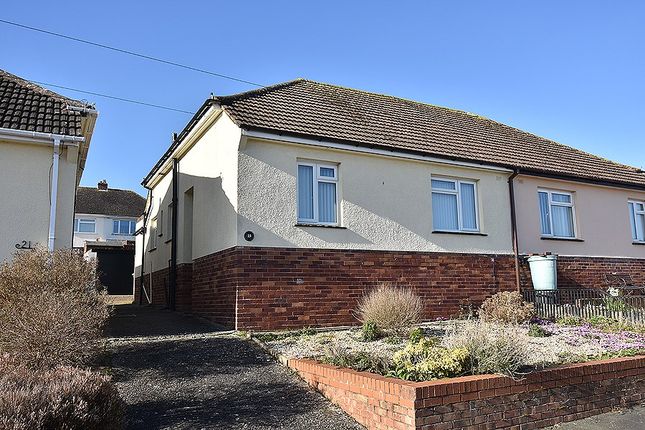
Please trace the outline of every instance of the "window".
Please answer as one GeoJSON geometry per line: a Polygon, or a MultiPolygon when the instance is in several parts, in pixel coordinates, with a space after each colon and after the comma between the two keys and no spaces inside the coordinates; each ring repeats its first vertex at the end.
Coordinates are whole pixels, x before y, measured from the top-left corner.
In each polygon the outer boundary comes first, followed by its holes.
{"type": "Polygon", "coordinates": [[[433,229],[438,231],[471,232],[475,232],[479,231],[479,224],[477,206],[477,196],[476,183],[471,181],[437,178],[431,179],[432,199],[433,229]]]}
{"type": "Polygon", "coordinates": [[[74,230],[80,233],[95,233],[96,229],[96,223],[95,219],[75,219],[75,223],[74,230]]]}
{"type": "Polygon", "coordinates": [[[136,228],[136,222],[131,220],[113,220],[113,235],[134,235],[136,228]]]}
{"type": "Polygon", "coordinates": [[[153,218],[150,223],[149,232],[149,238],[150,250],[156,249],[157,245],[157,237],[158,239],[157,230],[157,218],[153,218]]]}
{"type": "Polygon", "coordinates": [[[163,211],[160,211],[157,218],[158,218],[157,228],[158,234],[158,236],[163,236],[163,226],[164,228],[163,221],[163,215],[164,215],[163,211]]]}
{"type": "Polygon", "coordinates": [[[326,164],[310,163],[302,162],[298,164],[297,189],[297,198],[298,222],[312,223],[328,225],[336,225],[338,222],[338,197],[337,193],[338,175],[338,166],[326,164]]]}
{"type": "Polygon", "coordinates": [[[645,202],[633,201],[629,201],[628,204],[629,209],[631,230],[632,234],[632,238],[634,242],[641,242],[645,243],[645,202]]]}
{"type": "Polygon", "coordinates": [[[173,205],[171,202],[168,206],[167,211],[167,217],[166,215],[167,223],[166,230],[169,237],[168,240],[172,239],[172,226],[173,212],[172,207],[173,209],[173,205]]]}
{"type": "Polygon", "coordinates": [[[566,192],[543,190],[538,190],[538,194],[541,228],[541,233],[543,237],[566,238],[576,238],[575,219],[575,212],[573,198],[573,194],[566,192]]]}

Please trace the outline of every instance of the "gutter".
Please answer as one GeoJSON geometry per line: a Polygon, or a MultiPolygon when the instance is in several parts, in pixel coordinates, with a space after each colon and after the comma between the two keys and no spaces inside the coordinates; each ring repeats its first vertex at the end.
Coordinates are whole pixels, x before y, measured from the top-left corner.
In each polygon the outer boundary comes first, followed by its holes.
{"type": "Polygon", "coordinates": [[[85,138],[81,136],[72,136],[24,130],[19,130],[4,128],[0,128],[0,136],[10,136],[10,140],[31,144],[38,144],[53,145],[51,182],[50,187],[50,207],[48,237],[48,251],[53,252],[55,247],[57,216],[57,193],[59,173],[59,166],[61,147],[65,146],[78,147],[83,142],[85,142],[85,138]]]}
{"type": "Polygon", "coordinates": [[[519,169],[516,169],[508,179],[511,211],[511,224],[512,242],[514,255],[516,288],[518,292],[521,292],[520,272],[519,265],[519,243],[517,229],[517,219],[515,205],[514,178],[520,174],[519,169]]]}

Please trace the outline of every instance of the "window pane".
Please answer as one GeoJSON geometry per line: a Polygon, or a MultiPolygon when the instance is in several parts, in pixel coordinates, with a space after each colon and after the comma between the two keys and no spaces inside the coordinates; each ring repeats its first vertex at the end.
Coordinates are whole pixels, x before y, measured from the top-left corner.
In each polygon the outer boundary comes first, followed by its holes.
{"type": "Polygon", "coordinates": [[[567,203],[571,203],[571,196],[569,195],[556,193],[552,193],[552,201],[555,202],[567,203]]]}
{"type": "Polygon", "coordinates": [[[644,209],[644,204],[640,203],[636,203],[636,210],[640,212],[642,212],[645,208],[644,209]]]}
{"type": "Polygon", "coordinates": [[[129,222],[127,221],[120,221],[120,224],[119,233],[123,235],[128,235],[129,233],[129,222]]]}
{"type": "Polygon", "coordinates": [[[114,220],[113,223],[113,234],[118,234],[119,232],[119,222],[118,220],[114,220]]]}
{"type": "Polygon", "coordinates": [[[321,222],[327,222],[332,223],[336,222],[336,183],[318,182],[318,198],[319,220],[321,222]]]}
{"type": "Polygon", "coordinates": [[[461,199],[462,229],[476,230],[477,228],[476,210],[475,187],[473,184],[460,183],[461,199]]]}
{"type": "Polygon", "coordinates": [[[298,219],[308,219],[310,220],[314,218],[313,185],[313,166],[308,166],[298,165],[298,219]]]}
{"type": "Polygon", "coordinates": [[[638,237],[636,225],[636,221],[635,204],[630,202],[628,203],[629,211],[629,215],[631,231],[633,240],[638,240],[638,237]]]}
{"type": "Polygon", "coordinates": [[[80,222],[79,220],[79,232],[92,233],[96,232],[95,231],[95,226],[94,222],[85,221],[81,220],[80,222]]]}
{"type": "Polygon", "coordinates": [[[551,235],[551,231],[549,211],[549,207],[548,194],[545,192],[538,192],[539,201],[539,205],[541,225],[541,233],[544,235],[551,235]]]}
{"type": "Polygon", "coordinates": [[[443,189],[456,191],[456,186],[455,182],[442,180],[433,179],[431,180],[432,188],[435,189],[443,189]]]}
{"type": "Polygon", "coordinates": [[[457,200],[457,196],[452,194],[432,193],[433,228],[437,230],[458,230],[457,200]]]}
{"type": "Polygon", "coordinates": [[[552,206],[553,230],[554,236],[561,237],[574,237],[573,211],[571,207],[559,206],[552,206]]]}
{"type": "Polygon", "coordinates": [[[320,167],[320,176],[323,177],[328,177],[333,178],[335,177],[334,170],[333,168],[320,167]]]}
{"type": "Polygon", "coordinates": [[[643,241],[645,241],[645,214],[639,214],[636,218],[636,240],[643,241]]]}
{"type": "Polygon", "coordinates": [[[74,222],[74,231],[77,231],[78,233],[78,219],[75,219],[74,222]]]}

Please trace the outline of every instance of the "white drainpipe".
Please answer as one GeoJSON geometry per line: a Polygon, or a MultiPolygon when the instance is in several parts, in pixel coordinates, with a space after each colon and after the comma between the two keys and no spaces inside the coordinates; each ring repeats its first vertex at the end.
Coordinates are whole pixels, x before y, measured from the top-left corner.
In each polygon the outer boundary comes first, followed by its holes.
{"type": "Polygon", "coordinates": [[[56,220],[57,198],[57,193],[59,170],[60,148],[60,138],[56,137],[53,140],[54,147],[52,161],[52,176],[50,196],[50,211],[49,226],[48,245],[48,249],[51,253],[54,251],[55,239],[56,220]]]}
{"type": "Polygon", "coordinates": [[[52,172],[52,177],[50,195],[50,213],[49,222],[48,249],[50,252],[54,250],[56,224],[57,200],[57,194],[59,170],[60,151],[63,144],[66,146],[78,147],[80,143],[85,141],[85,138],[80,136],[71,136],[31,131],[0,128],[0,135],[10,136],[14,140],[26,143],[51,145],[53,141],[52,172]]]}

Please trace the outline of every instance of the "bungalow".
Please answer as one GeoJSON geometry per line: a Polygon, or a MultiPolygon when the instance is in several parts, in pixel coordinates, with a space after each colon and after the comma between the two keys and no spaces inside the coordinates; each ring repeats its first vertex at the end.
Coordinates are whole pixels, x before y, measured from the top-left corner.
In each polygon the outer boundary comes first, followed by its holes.
{"type": "Polygon", "coordinates": [[[50,249],[71,248],[72,244],[75,194],[83,172],[98,112],[88,103],[66,98],[0,69],[0,193],[2,200],[0,207],[0,239],[0,262],[11,257],[16,251],[41,246],[50,249]]]}
{"type": "Polygon", "coordinates": [[[551,252],[559,255],[560,281],[567,285],[597,286],[607,271],[631,272],[636,282],[645,283],[645,213],[645,174],[641,169],[619,164],[469,113],[378,94],[300,79],[236,95],[208,98],[142,183],[149,191],[145,216],[139,222],[135,268],[137,299],[188,312],[237,329],[269,329],[315,325],[326,326],[356,323],[351,311],[364,290],[384,281],[412,287],[425,299],[425,317],[447,316],[480,302],[497,291],[531,287],[525,254],[551,252]]]}

